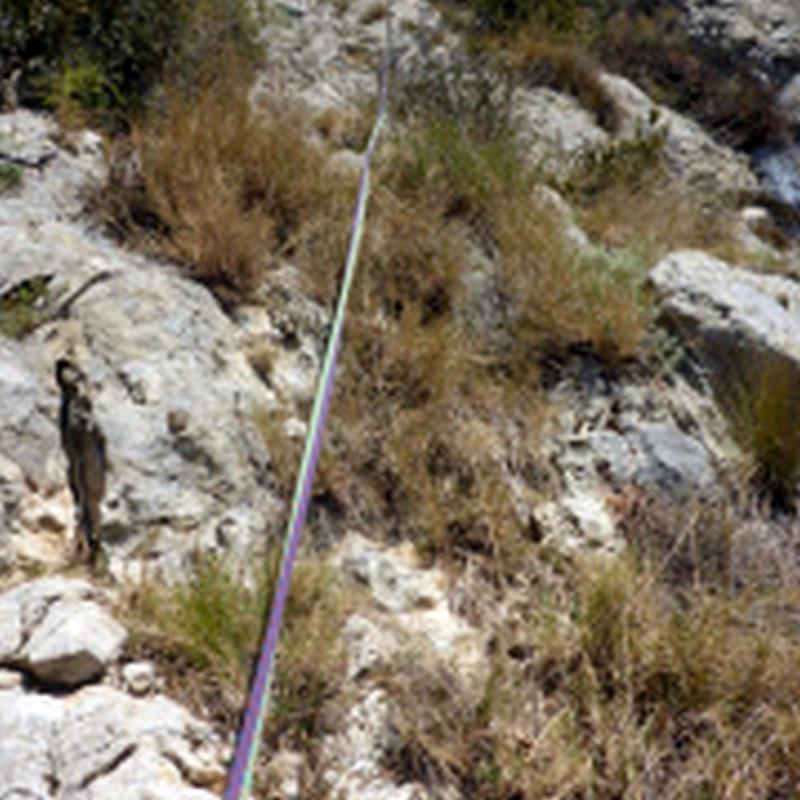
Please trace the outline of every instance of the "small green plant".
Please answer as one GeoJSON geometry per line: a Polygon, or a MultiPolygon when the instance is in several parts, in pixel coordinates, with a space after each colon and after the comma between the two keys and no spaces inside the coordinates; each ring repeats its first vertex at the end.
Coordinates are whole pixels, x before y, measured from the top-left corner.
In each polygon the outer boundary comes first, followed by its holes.
{"type": "MultiPolygon", "coordinates": [[[[276,548],[266,560],[266,568],[259,574],[244,575],[241,568],[221,558],[210,556],[198,557],[191,579],[170,588],[146,580],[129,602],[135,631],[133,651],[146,653],[162,662],[175,691],[186,696],[229,725],[234,722],[243,701],[262,638],[267,612],[274,591],[280,549],[276,548]],[[180,677],[187,671],[194,676],[189,687],[180,677]]],[[[341,679],[343,653],[337,638],[342,619],[351,603],[325,564],[307,559],[297,564],[286,611],[272,694],[272,709],[267,725],[267,737],[291,737],[297,746],[308,746],[317,731],[324,702],[330,698],[341,679]]]]}
{"type": "Polygon", "coordinates": [[[15,339],[22,339],[34,329],[44,318],[47,307],[52,298],[48,285],[51,276],[37,276],[30,279],[25,280],[5,291],[0,297],[0,335],[15,339]]]}
{"type": "Polygon", "coordinates": [[[85,62],[72,66],[66,66],[58,73],[53,75],[47,80],[48,86],[43,99],[46,105],[54,110],[63,124],[77,126],[90,115],[94,115],[98,118],[108,111],[113,105],[122,108],[125,103],[116,88],[97,64],[85,62]]]}
{"type": "Polygon", "coordinates": [[[21,185],[23,178],[23,170],[19,165],[0,161],[0,193],[14,189],[21,185]]]}

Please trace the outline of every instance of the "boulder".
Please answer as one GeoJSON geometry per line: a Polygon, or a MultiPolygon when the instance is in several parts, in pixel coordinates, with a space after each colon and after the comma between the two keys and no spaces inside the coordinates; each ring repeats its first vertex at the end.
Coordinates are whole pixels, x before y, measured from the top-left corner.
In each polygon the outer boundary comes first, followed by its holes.
{"type": "Polygon", "coordinates": [[[52,607],[41,622],[32,632],[21,653],[21,658],[27,670],[43,683],[64,686],[76,686],[96,678],[102,674],[107,666],[118,658],[127,639],[127,632],[102,608],[93,602],[82,600],[75,602],[59,602],[52,607]]]}
{"type": "Polygon", "coordinates": [[[70,319],[47,322],[18,342],[0,336],[0,413],[5,421],[0,432],[0,559],[10,565],[23,549],[33,559],[51,563],[53,546],[66,556],[65,533],[72,528],[72,510],[57,422],[59,400],[53,373],[54,360],[69,352],[88,375],[95,414],[106,435],[109,463],[101,536],[115,575],[131,568],[132,556],[158,561],[163,568],[181,569],[193,549],[230,549],[241,555],[264,545],[264,531],[281,507],[268,485],[269,455],[252,418],[254,411],[274,408],[277,398],[257,376],[240,347],[238,329],[207,290],[170,267],[123,251],[78,217],[88,192],[97,187],[106,173],[100,146],[89,134],[79,138],[73,153],[55,145],[57,127],[46,117],[21,111],[0,118],[4,148],[15,154],[41,151],[54,155],[41,170],[27,172],[21,190],[0,197],[0,287],[42,274],[51,275],[50,297],[63,297],[95,276],[108,272],[112,277],[91,287],[71,308],[70,319]]]}
{"type": "Polygon", "coordinates": [[[126,631],[95,600],[98,594],[87,582],[57,577],[40,579],[20,585],[0,596],[0,663],[24,669],[42,682],[62,686],[74,686],[96,678],[118,657],[127,637],[126,631]]]}
{"type": "Polygon", "coordinates": [[[111,797],[125,800],[213,800],[224,781],[220,744],[208,726],[192,718],[185,710],[163,697],[138,701],[111,687],[87,687],[72,695],[61,697],[31,694],[18,690],[0,691],[0,785],[7,798],[28,797],[59,800],[106,800],[111,797]]]}
{"type": "Polygon", "coordinates": [[[694,37],[715,43],[738,54],[768,75],[777,79],[800,69],[800,6],[793,0],[728,0],[724,2],[708,2],[704,0],[690,0],[683,4],[690,31],[694,37]]]}
{"type": "Polygon", "coordinates": [[[650,273],[650,280],[660,296],[660,314],[662,323],[678,333],[693,350],[702,355],[705,365],[720,377],[733,377],[745,369],[753,374],[766,374],[774,368],[800,385],[800,285],[794,281],[775,275],[758,274],[744,269],[734,269],[724,262],[700,251],[683,251],[666,256],[650,273]]]}
{"type": "Polygon", "coordinates": [[[694,186],[708,190],[753,191],[758,187],[758,180],[750,169],[747,157],[715,141],[697,122],[654,102],[632,82],[618,75],[603,74],[600,79],[616,105],[620,119],[619,139],[632,139],[661,131],[664,136],[663,150],[667,164],[672,174],[694,186]]]}

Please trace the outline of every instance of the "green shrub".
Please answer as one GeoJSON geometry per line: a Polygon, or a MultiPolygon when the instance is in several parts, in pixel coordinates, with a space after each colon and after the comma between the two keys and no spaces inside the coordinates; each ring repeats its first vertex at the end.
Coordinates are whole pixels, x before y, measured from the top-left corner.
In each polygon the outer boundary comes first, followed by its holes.
{"type": "Polygon", "coordinates": [[[22,183],[23,175],[22,168],[17,164],[0,161],[0,193],[17,187],[22,183]]]}
{"type": "Polygon", "coordinates": [[[19,86],[22,101],[62,108],[64,102],[72,112],[76,107],[92,112],[106,123],[118,123],[121,117],[141,108],[152,89],[163,76],[166,69],[188,83],[194,81],[222,49],[233,47],[243,55],[253,55],[255,37],[249,10],[244,0],[123,0],[117,2],[99,0],[8,0],[0,11],[0,50],[4,55],[0,78],[7,78],[16,68],[21,70],[19,86]]]}

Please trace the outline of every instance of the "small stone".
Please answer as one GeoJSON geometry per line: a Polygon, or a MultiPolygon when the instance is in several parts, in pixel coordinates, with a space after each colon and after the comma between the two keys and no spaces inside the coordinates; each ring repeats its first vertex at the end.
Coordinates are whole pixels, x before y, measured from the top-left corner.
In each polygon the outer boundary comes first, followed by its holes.
{"type": "Polygon", "coordinates": [[[281,750],[271,759],[267,768],[271,790],[269,797],[284,800],[299,800],[302,796],[302,775],[305,765],[305,757],[299,752],[281,750]]]}
{"type": "Polygon", "coordinates": [[[122,672],[123,681],[126,689],[132,694],[136,696],[142,696],[151,692],[155,685],[155,668],[152,662],[131,662],[124,666],[122,672]]]}

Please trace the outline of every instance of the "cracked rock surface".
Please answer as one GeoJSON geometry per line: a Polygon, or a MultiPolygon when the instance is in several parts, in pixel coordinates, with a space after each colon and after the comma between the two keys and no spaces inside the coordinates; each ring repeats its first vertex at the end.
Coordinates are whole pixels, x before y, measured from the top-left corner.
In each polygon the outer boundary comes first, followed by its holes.
{"type": "Polygon", "coordinates": [[[87,685],[118,660],[128,632],[100,605],[100,593],[85,581],[55,577],[25,583],[0,595],[0,664],[6,665],[0,676],[0,786],[3,798],[49,800],[162,800],[209,800],[224,780],[220,744],[210,727],[164,696],[134,697],[110,685],[87,685]],[[60,689],[55,695],[46,691],[54,687],[60,689]],[[77,683],[83,688],[68,690],[77,683]]]}

